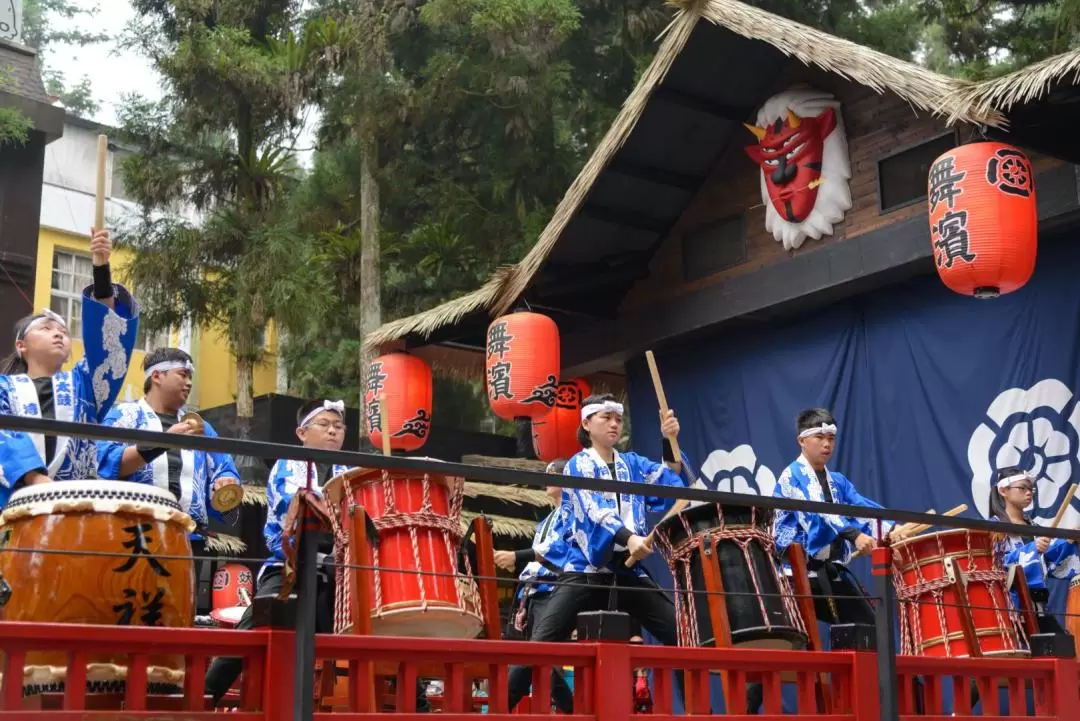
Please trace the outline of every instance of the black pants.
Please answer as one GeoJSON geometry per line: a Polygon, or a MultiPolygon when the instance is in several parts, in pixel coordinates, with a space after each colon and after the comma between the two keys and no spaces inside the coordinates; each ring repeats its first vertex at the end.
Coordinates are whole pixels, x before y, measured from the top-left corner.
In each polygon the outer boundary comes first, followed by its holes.
{"type": "MultiPolygon", "coordinates": [[[[853,623],[875,625],[876,620],[874,610],[862,589],[850,576],[846,570],[838,574],[831,569],[823,568],[818,570],[818,575],[810,578],[811,592],[814,596],[815,613],[819,621],[832,625],[836,623],[844,624],[853,623]],[[830,575],[823,580],[820,575],[827,572],[830,575]]],[[[747,709],[749,714],[757,714],[763,702],[763,688],[761,684],[747,684],[747,709]]]]}
{"type": "MultiPolygon", "coordinates": [[[[240,658],[215,658],[205,675],[205,692],[213,697],[215,704],[227,693],[241,673],[244,660],[240,658]]],[[[316,633],[325,634],[333,633],[334,603],[335,590],[333,569],[329,568],[326,574],[320,574],[317,586],[316,617],[316,633]]],[[[255,598],[276,597],[281,590],[284,581],[283,570],[280,566],[271,566],[266,568],[258,582],[255,598]]],[[[416,678],[417,712],[428,712],[429,708],[421,679],[416,678]]],[[[254,628],[253,605],[247,608],[236,626],[236,630],[246,630],[254,628]]],[[[292,679],[280,679],[281,683],[292,683],[292,679]]]]}
{"type": "MultiPolygon", "coordinates": [[[[568,641],[576,625],[577,614],[581,612],[608,609],[613,578],[608,574],[563,573],[559,578],[559,584],[549,598],[542,614],[537,615],[529,637],[534,641],[559,642],[568,641]]],[[[675,609],[673,603],[651,580],[627,573],[615,573],[617,588],[629,589],[616,594],[616,609],[630,614],[650,633],[665,645],[677,645],[675,609]]],[[[509,709],[513,709],[523,696],[527,694],[532,683],[532,666],[512,666],[509,673],[509,709]]],[[[682,672],[676,672],[677,682],[682,689],[682,672]]]]}
{"type": "MultiPolygon", "coordinates": [[[[572,713],[573,707],[573,693],[560,669],[552,667],[551,696],[556,707],[561,711],[568,714],[572,713]]],[[[545,615],[547,608],[552,596],[552,592],[534,593],[527,601],[527,610],[525,636],[527,640],[532,640],[537,620],[545,615]]],[[[541,713],[544,711],[533,709],[534,713],[541,713]]]]}

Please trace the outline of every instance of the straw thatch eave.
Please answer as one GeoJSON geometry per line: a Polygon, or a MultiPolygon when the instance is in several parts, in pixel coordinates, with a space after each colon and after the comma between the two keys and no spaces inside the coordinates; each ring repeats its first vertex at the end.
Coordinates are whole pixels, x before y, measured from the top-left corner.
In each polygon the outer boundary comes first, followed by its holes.
{"type": "Polygon", "coordinates": [[[1033,102],[1048,94],[1054,86],[1060,83],[1080,86],[1080,49],[1051,57],[998,78],[961,88],[948,99],[947,108],[953,114],[955,109],[972,108],[977,111],[986,111],[994,109],[1007,112],[1017,105],[1033,102]]]}
{"type": "Polygon", "coordinates": [[[426,312],[382,326],[364,341],[370,349],[415,333],[426,338],[441,327],[457,322],[469,313],[485,309],[493,318],[508,312],[529,287],[568,226],[580,210],[594,184],[625,142],[641,117],[650,98],[688,42],[699,21],[703,19],[743,37],[771,45],[785,55],[870,88],[879,93],[891,92],[923,112],[944,116],[949,123],[962,122],[1003,128],[1007,121],[997,109],[959,103],[956,98],[973,84],[945,76],[734,0],[687,0],[675,3],[680,9],[663,34],[655,57],[594,152],[566,192],[533,248],[517,265],[503,269],[480,290],[426,312]]]}

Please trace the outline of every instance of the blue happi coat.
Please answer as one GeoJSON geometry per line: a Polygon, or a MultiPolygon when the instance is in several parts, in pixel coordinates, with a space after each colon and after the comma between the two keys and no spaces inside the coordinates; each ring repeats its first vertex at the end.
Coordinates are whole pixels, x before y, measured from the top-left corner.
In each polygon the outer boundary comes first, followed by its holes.
{"type": "MultiPolygon", "coordinates": [[[[568,504],[564,502],[560,507],[556,508],[537,526],[532,545],[533,552],[547,561],[552,567],[561,568],[565,565],[568,547],[566,535],[570,513],[568,504]]],[[[526,598],[532,594],[550,592],[554,587],[550,582],[556,578],[556,574],[549,566],[535,560],[528,563],[519,576],[519,587],[518,598],[526,598]]]]}
{"type": "MultiPolygon", "coordinates": [[[[775,515],[774,532],[777,553],[781,554],[793,543],[798,543],[804,548],[809,559],[847,563],[855,549],[854,544],[840,535],[846,529],[853,528],[880,541],[877,520],[830,514],[778,510],[775,515]],[[838,541],[839,556],[833,554],[833,545],[838,541]]],[[[774,496],[821,502],[826,501],[815,471],[805,457],[801,456],[783,471],[774,490],[774,496]]],[[[834,503],[880,508],[880,505],[860,495],[849,479],[837,472],[825,469],[834,503]]],[[[890,532],[894,523],[882,521],[881,537],[890,532]]]]}
{"type": "MultiPolygon", "coordinates": [[[[1023,570],[1029,589],[1045,589],[1048,574],[1059,579],[1068,580],[1080,573],[1080,555],[1075,544],[1064,539],[1052,539],[1044,555],[1037,552],[1035,539],[1025,542],[1020,536],[1008,535],[1000,542],[999,549],[1003,554],[1003,560],[1006,567],[1016,564],[1023,570]]],[[[1032,535],[1037,536],[1038,526],[1032,526],[1032,535]]],[[[996,515],[991,520],[1001,520],[996,515]]]]}
{"type": "MultiPolygon", "coordinates": [[[[92,297],[92,285],[85,288],[82,295],[82,336],[85,356],[69,371],[60,371],[52,377],[55,420],[99,424],[106,416],[122,388],[136,339],[139,310],[137,302],[123,286],[114,284],[115,311],[92,297]]],[[[15,483],[30,471],[45,471],[54,481],[97,479],[97,455],[94,440],[57,436],[54,457],[45,460],[44,435],[0,430],[0,507],[5,506],[15,483]]],[[[42,418],[35,384],[28,375],[0,376],[0,414],[42,418]]]]}
{"type": "MultiPolygon", "coordinates": [[[[567,556],[562,568],[567,571],[592,573],[616,571],[611,565],[613,552],[622,548],[616,546],[616,535],[625,527],[632,535],[647,535],[647,513],[665,513],[674,503],[674,499],[599,492],[568,488],[563,491],[569,502],[570,512],[568,533],[567,556]]],[[[615,452],[616,480],[672,486],[686,486],[681,477],[666,466],[631,452],[621,453],[615,452]]],[[[594,448],[587,448],[572,457],[564,469],[564,475],[611,479],[609,468],[594,448]]],[[[635,564],[632,570],[638,575],[646,575],[642,564],[635,564]]]]}
{"type": "MultiPolygon", "coordinates": [[[[212,485],[221,478],[233,478],[239,480],[240,475],[230,454],[181,449],[180,453],[182,462],[180,478],[181,496],[178,500],[183,510],[202,526],[206,526],[211,518],[221,521],[225,520],[221,513],[213,509],[209,502],[212,485]]],[[[103,479],[128,480],[169,490],[168,454],[162,454],[124,479],[119,478],[123,453],[128,444],[110,441],[99,441],[97,445],[99,473],[103,479]]],[[[104,425],[125,428],[160,432],[164,430],[157,414],[143,398],[139,402],[117,404],[103,420],[104,425]]],[[[218,437],[210,422],[204,422],[204,434],[208,437],[218,437]]],[[[177,417],[181,420],[185,414],[182,409],[177,417]]]]}
{"type": "MultiPolygon", "coordinates": [[[[264,540],[270,555],[265,565],[278,564],[285,562],[285,556],[282,548],[283,524],[293,497],[297,491],[307,487],[309,467],[314,475],[316,469],[305,461],[278,459],[270,472],[267,487],[267,517],[264,527],[264,540]]],[[[330,474],[331,478],[351,469],[347,465],[333,465],[330,474]]],[[[318,478],[313,475],[312,482],[312,490],[321,495],[323,485],[318,478]]]]}

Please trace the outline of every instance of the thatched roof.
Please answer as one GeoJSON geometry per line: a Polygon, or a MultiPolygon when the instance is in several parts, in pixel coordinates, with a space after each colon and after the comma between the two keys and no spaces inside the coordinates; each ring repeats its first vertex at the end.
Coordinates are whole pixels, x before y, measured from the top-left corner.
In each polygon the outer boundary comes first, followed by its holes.
{"type": "MultiPolygon", "coordinates": [[[[492,532],[496,535],[502,535],[519,538],[533,538],[538,523],[534,520],[486,514],[492,525],[492,532]]],[[[462,510],[461,515],[462,530],[467,529],[469,523],[480,514],[462,510]]]]}
{"type": "Polygon", "coordinates": [[[385,325],[364,339],[370,349],[415,333],[425,339],[441,327],[455,323],[471,312],[485,309],[493,318],[508,312],[531,284],[573,218],[578,214],[595,183],[630,136],[656,88],[660,85],[702,18],[739,36],[771,45],[785,55],[870,88],[879,93],[891,92],[921,111],[946,117],[950,123],[960,121],[981,125],[1004,126],[1004,118],[995,108],[957,103],[958,94],[972,84],[945,76],[734,0],[689,0],[679,3],[679,12],[665,31],[655,57],[595,151],[566,192],[534,247],[517,265],[502,269],[480,290],[420,314],[385,325]]]}
{"type": "Polygon", "coordinates": [[[988,111],[994,109],[1007,112],[1016,105],[1033,102],[1048,94],[1055,85],[1062,82],[1072,85],[1080,85],[1080,49],[1051,57],[1001,77],[961,88],[949,99],[948,108],[950,114],[960,109],[971,108],[977,111],[988,111]]]}

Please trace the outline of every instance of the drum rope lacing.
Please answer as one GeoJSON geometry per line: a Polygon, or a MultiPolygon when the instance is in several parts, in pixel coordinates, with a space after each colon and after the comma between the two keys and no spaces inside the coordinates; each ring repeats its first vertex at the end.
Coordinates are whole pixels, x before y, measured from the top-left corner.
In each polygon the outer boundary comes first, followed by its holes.
{"type": "MultiPolygon", "coordinates": [[[[716,505],[720,526],[695,535],[686,516],[681,513],[678,517],[686,534],[686,539],[675,546],[671,544],[667,529],[658,527],[656,531],[674,582],[682,576],[686,591],[674,593],[676,612],[678,641],[681,646],[700,646],[700,638],[697,620],[696,605],[691,573],[691,559],[698,550],[698,538],[704,538],[708,544],[721,541],[732,541],[740,548],[753,584],[755,596],[765,628],[771,631],[774,625],[769,616],[755,566],[749,551],[750,545],[756,543],[763,547],[768,557],[774,556],[775,546],[771,522],[764,526],[758,524],[758,509],[752,507],[750,527],[740,526],[734,529],[727,528],[722,506],[716,505]]],[[[806,630],[786,576],[778,571],[774,564],[768,564],[777,584],[788,618],[793,619],[795,627],[805,635],[806,630]]]]}
{"type": "MultiPolygon", "coordinates": [[[[398,510],[390,472],[382,470],[383,514],[370,517],[377,530],[408,528],[414,568],[422,569],[418,531],[424,528],[429,535],[434,530],[442,535],[450,564],[461,613],[475,613],[480,606],[479,592],[468,555],[464,559],[465,567],[463,575],[458,566],[456,549],[463,535],[459,521],[463,498],[464,485],[460,482],[450,484],[448,515],[443,515],[434,510],[430,494],[431,480],[430,474],[423,474],[421,508],[415,512],[403,512],[398,510]]],[[[351,593],[346,573],[352,569],[348,561],[348,539],[340,522],[340,509],[334,513],[335,555],[338,564],[335,600],[335,631],[340,632],[352,626],[350,607],[351,593]]],[[[372,575],[374,583],[374,616],[384,616],[382,573],[392,573],[393,569],[382,569],[378,545],[372,545],[372,575]]],[[[423,612],[428,608],[428,584],[438,583],[438,578],[429,573],[419,572],[417,584],[420,596],[420,607],[423,612]]]]}
{"type": "MultiPolygon", "coordinates": [[[[894,583],[901,625],[901,654],[922,655],[926,647],[919,607],[928,603],[920,598],[928,593],[933,599],[932,603],[936,608],[937,621],[947,658],[952,658],[952,646],[945,608],[954,604],[944,603],[945,592],[961,581],[950,579],[946,576],[928,580],[923,573],[923,567],[913,545],[905,545],[898,549],[898,556],[904,556],[904,562],[896,561],[893,568],[894,583]],[[901,571],[913,569],[918,581],[909,587],[901,571]]],[[[1028,637],[1015,609],[1002,608],[997,597],[1007,598],[1006,582],[1007,576],[1001,563],[994,563],[995,569],[976,569],[975,550],[970,531],[965,531],[966,558],[961,554],[946,552],[943,534],[936,537],[937,558],[943,559],[947,556],[965,561],[967,567],[960,569],[967,583],[986,583],[999,631],[1009,651],[1021,650],[1028,637]]],[[[973,607],[957,605],[963,613],[969,613],[973,607]]],[[[1000,550],[995,548],[995,556],[1000,550]]],[[[982,645],[977,636],[976,642],[982,645]]]]}

